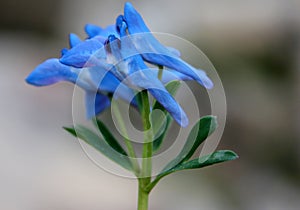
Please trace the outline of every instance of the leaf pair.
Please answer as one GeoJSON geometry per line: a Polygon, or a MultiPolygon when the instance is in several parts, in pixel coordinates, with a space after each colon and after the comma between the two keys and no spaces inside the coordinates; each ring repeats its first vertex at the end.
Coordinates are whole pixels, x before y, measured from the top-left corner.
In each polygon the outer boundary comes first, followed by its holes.
{"type": "Polygon", "coordinates": [[[189,135],[183,148],[176,158],[169,163],[167,165],[163,170],[164,171],[169,169],[191,158],[194,153],[201,144],[201,143],[205,141],[210,134],[214,132],[217,127],[217,122],[216,117],[212,116],[204,116],[196,123],[189,134],[189,135]]]}
{"type": "Polygon", "coordinates": [[[134,171],[133,168],[132,164],[126,152],[119,143],[110,132],[107,128],[100,120],[96,119],[95,120],[95,124],[100,131],[103,137],[103,138],[90,129],[80,125],[76,125],[73,127],[64,127],[65,130],[72,134],[72,135],[81,139],[101,153],[107,157],[111,160],[117,163],[124,168],[131,171],[134,171]]]}
{"type": "Polygon", "coordinates": [[[202,142],[203,143],[211,133],[213,133],[217,127],[217,122],[216,117],[212,116],[205,116],[200,119],[192,129],[183,148],[176,158],[167,164],[162,171],[147,187],[147,191],[151,191],[152,188],[157,184],[159,180],[167,175],[178,171],[190,169],[195,169],[200,168],[218,163],[219,163],[235,159],[239,157],[233,152],[228,150],[223,150],[217,151],[209,155],[204,156],[193,160],[189,160],[193,155],[202,142]]]}

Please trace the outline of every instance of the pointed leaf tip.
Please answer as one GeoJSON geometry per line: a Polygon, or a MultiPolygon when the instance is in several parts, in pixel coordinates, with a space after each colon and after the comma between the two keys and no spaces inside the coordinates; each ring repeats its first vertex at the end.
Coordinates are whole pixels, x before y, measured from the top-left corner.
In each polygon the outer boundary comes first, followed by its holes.
{"type": "Polygon", "coordinates": [[[217,118],[214,116],[209,115],[203,117],[195,124],[190,133],[187,139],[185,144],[182,149],[175,159],[168,163],[164,169],[164,171],[174,167],[190,159],[193,155],[197,149],[207,138],[210,135],[214,132],[217,127],[217,118]]]}
{"type": "Polygon", "coordinates": [[[64,129],[73,135],[79,138],[104,155],[108,158],[121,166],[126,169],[130,171],[134,171],[130,160],[127,156],[122,154],[118,152],[108,144],[105,140],[92,130],[86,127],[80,125],[76,125],[76,126],[70,128],[68,127],[63,127],[64,129]]]}
{"type": "Polygon", "coordinates": [[[76,131],[75,131],[74,127],[63,127],[64,131],[65,130],[75,137],[77,137],[76,131]]]}
{"type": "Polygon", "coordinates": [[[238,155],[234,152],[230,150],[220,150],[208,155],[204,156],[185,162],[183,162],[169,169],[162,171],[146,188],[147,191],[151,191],[156,184],[164,177],[172,173],[179,171],[191,169],[197,169],[216,164],[221,163],[227,161],[234,160],[238,158],[238,155]]]}

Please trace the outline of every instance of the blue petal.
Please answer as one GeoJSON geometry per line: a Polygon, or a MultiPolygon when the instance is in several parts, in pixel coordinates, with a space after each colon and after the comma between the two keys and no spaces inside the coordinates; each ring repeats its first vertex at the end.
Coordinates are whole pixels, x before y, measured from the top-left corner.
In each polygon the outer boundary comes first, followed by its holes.
{"type": "MultiPolygon", "coordinates": [[[[178,81],[189,81],[193,80],[192,78],[186,75],[172,69],[168,69],[166,68],[164,69],[163,70],[163,74],[161,80],[163,84],[166,84],[170,82],[175,80],[178,81]]],[[[157,68],[152,68],[152,72],[153,70],[157,76],[159,72],[159,70],[157,68]]],[[[203,70],[197,70],[200,72],[203,70]]]]}
{"type": "Polygon", "coordinates": [[[47,60],[41,64],[36,67],[29,75],[26,79],[26,82],[33,85],[38,86],[42,86],[51,85],[61,81],[69,81],[74,83],[76,81],[77,77],[77,76],[76,72],[72,71],[71,67],[61,64],[58,59],[54,58],[47,60]]]}
{"type": "Polygon", "coordinates": [[[69,33],[69,42],[70,48],[72,48],[81,43],[83,41],[75,34],[71,33],[70,35],[69,33]]]}
{"type": "Polygon", "coordinates": [[[107,26],[99,35],[104,37],[108,37],[110,35],[116,35],[114,36],[119,37],[118,32],[117,32],[115,24],[114,24],[107,26]]]}
{"type": "MultiPolygon", "coordinates": [[[[162,81],[165,84],[171,81],[176,80],[189,81],[194,80],[194,79],[186,75],[172,69],[167,69],[167,68],[163,70],[162,81]]],[[[197,69],[196,73],[197,73],[199,77],[206,77],[206,73],[203,70],[197,69]]],[[[157,72],[158,72],[158,69],[153,70],[157,72]]]]}
{"type": "Polygon", "coordinates": [[[85,31],[89,37],[90,38],[92,38],[100,34],[103,29],[100,27],[96,25],[90,24],[86,24],[85,27],[85,31]]]}
{"type": "Polygon", "coordinates": [[[130,34],[139,33],[145,33],[150,32],[149,28],[146,25],[143,20],[141,15],[137,12],[131,3],[127,2],[124,7],[124,13],[125,19],[128,25],[128,29],[130,34]]]}
{"type": "Polygon", "coordinates": [[[153,64],[165,66],[178,71],[192,78],[205,87],[209,89],[213,87],[212,81],[204,74],[199,75],[196,69],[187,63],[176,56],[167,48],[160,43],[150,32],[150,31],[144,22],[141,16],[133,7],[130,3],[126,3],[124,10],[124,15],[128,28],[129,33],[132,35],[133,42],[136,48],[146,61],[153,64]]]}
{"type": "Polygon", "coordinates": [[[120,37],[124,37],[126,34],[127,25],[126,23],[123,15],[119,15],[116,20],[116,28],[117,30],[120,35],[120,37]]]}
{"type": "MultiPolygon", "coordinates": [[[[210,89],[213,87],[213,84],[209,77],[208,77],[204,71],[195,69],[195,68],[190,65],[182,60],[178,58],[176,58],[170,55],[169,54],[168,56],[166,51],[163,55],[162,52],[156,52],[154,53],[143,53],[142,55],[144,59],[151,63],[160,65],[168,67],[178,71],[179,72],[195,80],[200,84],[204,86],[205,88],[210,89]]],[[[145,52],[145,49],[142,50],[145,52]]]]}
{"type": "Polygon", "coordinates": [[[175,56],[180,57],[181,55],[180,51],[179,50],[172,47],[165,47],[175,56]]]}
{"type": "MultiPolygon", "coordinates": [[[[104,52],[103,45],[96,36],[95,38],[87,40],[77,45],[64,54],[60,59],[60,62],[67,65],[72,66],[79,68],[81,68],[85,66],[92,65],[92,62],[88,63],[92,57],[95,53],[100,51],[102,48],[104,52]]],[[[103,53],[103,57],[105,57],[105,53],[103,53]]],[[[100,55],[100,52],[96,54],[100,55]]]]}
{"type": "Polygon", "coordinates": [[[172,97],[158,78],[154,71],[151,70],[153,69],[145,69],[143,70],[137,71],[130,75],[127,80],[131,83],[131,85],[138,87],[142,89],[147,89],[156,100],[167,110],[174,119],[180,126],[185,127],[188,125],[188,118],[185,113],[175,99],[172,97]]]}
{"type": "MultiPolygon", "coordinates": [[[[166,69],[164,69],[163,72],[162,78],[161,80],[163,84],[166,84],[170,82],[175,80],[186,81],[193,80],[193,79],[185,75],[174,70],[166,69]]],[[[158,73],[158,69],[154,69],[154,71],[158,73]]]]}
{"type": "Polygon", "coordinates": [[[118,38],[113,35],[109,35],[107,40],[106,47],[106,53],[109,58],[110,59],[108,59],[111,64],[115,64],[123,60],[123,58],[121,52],[121,42],[118,38]]]}
{"type": "Polygon", "coordinates": [[[112,34],[116,36],[118,36],[118,34],[116,30],[115,25],[110,25],[103,29],[101,27],[91,24],[86,24],[85,28],[85,32],[88,34],[89,38],[94,38],[92,37],[98,36],[107,37],[112,34]]]}
{"type": "Polygon", "coordinates": [[[159,89],[153,88],[149,88],[148,90],[155,99],[166,109],[178,124],[182,127],[187,127],[189,123],[188,117],[187,117],[185,113],[175,99],[166,91],[159,89]]]}
{"type": "MultiPolygon", "coordinates": [[[[102,69],[98,67],[91,67],[93,68],[88,68],[82,69],[82,71],[80,75],[79,74],[79,79],[85,80],[89,80],[93,85],[94,86],[101,91],[104,92],[114,93],[116,89],[117,89],[119,85],[123,87],[124,85],[116,78],[114,74],[111,73],[111,72],[104,69],[102,69]]],[[[126,89],[130,90],[129,88],[125,86],[124,89],[126,89]]],[[[131,92],[132,94],[132,91],[128,91],[131,92]]]]}
{"type": "Polygon", "coordinates": [[[63,56],[67,53],[69,49],[65,48],[64,47],[61,51],[61,56],[63,56]]]}
{"type": "Polygon", "coordinates": [[[134,91],[127,86],[122,83],[111,72],[104,69],[102,69],[98,67],[93,67],[91,68],[87,68],[81,69],[81,71],[79,75],[77,80],[77,84],[84,89],[93,92],[109,93],[113,93],[115,98],[120,98],[125,101],[134,105],[136,105],[136,102],[131,100],[133,99],[135,95],[134,91]]]}
{"type": "Polygon", "coordinates": [[[108,96],[101,94],[93,92],[87,91],[85,95],[86,116],[89,119],[99,114],[103,111],[108,107],[110,106],[110,100],[108,96]]]}
{"type": "MultiPolygon", "coordinates": [[[[111,35],[108,40],[108,47],[106,47],[108,52],[108,57],[112,59],[115,64],[116,71],[112,71],[116,77],[120,77],[120,80],[125,77],[124,83],[130,87],[137,89],[144,89],[148,90],[159,103],[168,111],[178,124],[185,128],[188,124],[188,119],[185,113],[173,97],[167,91],[164,86],[158,78],[156,72],[148,68],[143,61],[142,57],[139,55],[132,44],[131,40],[125,37],[120,40],[111,35]]],[[[119,28],[122,29],[122,27],[119,28]]]]}
{"type": "Polygon", "coordinates": [[[111,72],[121,81],[128,75],[133,72],[130,71],[136,69],[134,68],[128,68],[128,65],[124,62],[124,58],[128,58],[132,56],[133,55],[137,54],[137,52],[133,45],[128,43],[130,42],[131,44],[131,40],[124,38],[123,37],[121,41],[116,37],[114,35],[110,35],[107,40],[106,42],[105,49],[107,57],[107,61],[111,66],[112,67],[108,70],[111,72]]]}
{"type": "Polygon", "coordinates": [[[98,87],[100,90],[113,93],[121,83],[111,72],[105,70],[103,71],[99,71],[99,68],[95,67],[88,70],[92,73],[91,74],[92,80],[98,84],[99,84],[98,87]]]}

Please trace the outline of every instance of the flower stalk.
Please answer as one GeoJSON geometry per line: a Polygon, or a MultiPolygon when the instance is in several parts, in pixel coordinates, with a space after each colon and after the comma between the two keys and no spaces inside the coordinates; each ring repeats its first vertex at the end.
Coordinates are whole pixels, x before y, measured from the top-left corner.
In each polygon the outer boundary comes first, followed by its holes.
{"type": "Polygon", "coordinates": [[[120,111],[117,103],[112,103],[113,112],[119,124],[121,131],[123,135],[125,144],[130,158],[131,163],[132,163],[135,175],[138,177],[140,173],[140,168],[134,148],[129,138],[127,131],[122,115],[120,111]]]}
{"type": "Polygon", "coordinates": [[[159,65],[158,66],[158,79],[161,80],[162,80],[163,72],[163,66],[159,65]]]}
{"type": "Polygon", "coordinates": [[[146,190],[146,186],[147,186],[151,183],[152,167],[152,146],[153,148],[152,139],[152,135],[150,118],[150,107],[148,94],[147,90],[143,90],[141,93],[142,103],[142,118],[145,136],[144,134],[144,140],[142,158],[143,158],[142,163],[141,175],[138,181],[139,188],[138,197],[138,210],[147,210],[148,208],[149,191],[146,190]]]}
{"type": "Polygon", "coordinates": [[[138,181],[138,210],[148,210],[149,194],[149,192],[145,190],[145,179],[143,178],[139,178],[138,181]]]}

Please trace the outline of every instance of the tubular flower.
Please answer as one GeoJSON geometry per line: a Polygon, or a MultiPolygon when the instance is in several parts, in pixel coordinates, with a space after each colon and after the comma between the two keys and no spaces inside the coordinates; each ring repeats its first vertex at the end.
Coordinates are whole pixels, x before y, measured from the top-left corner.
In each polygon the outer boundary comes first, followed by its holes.
{"type": "Polygon", "coordinates": [[[70,34],[69,39],[70,49],[63,49],[61,52],[61,57],[49,59],[41,64],[27,77],[26,81],[30,84],[37,86],[44,86],[54,84],[61,81],[65,81],[73,83],[85,90],[86,94],[86,105],[87,115],[89,118],[100,113],[106,108],[110,106],[111,94],[115,97],[123,99],[132,105],[137,106],[134,98],[136,91],[142,90],[146,90],[166,109],[179,125],[184,127],[188,125],[188,119],[185,113],[177,102],[164,87],[165,84],[173,80],[195,80],[206,88],[212,88],[213,84],[204,71],[196,69],[192,66],[184,61],[180,57],[180,52],[176,49],[162,45],[150,32],[139,13],[133,7],[130,3],[126,3],[124,9],[124,15],[117,16],[116,23],[105,28],[90,24],[85,25],[85,31],[87,35],[87,39],[81,40],[76,34],[70,34]],[[157,75],[162,72],[157,68],[149,68],[146,63],[157,65],[155,66],[165,67],[160,78],[157,75]]]}
{"type": "Polygon", "coordinates": [[[205,87],[209,89],[213,87],[213,83],[211,81],[206,75],[204,71],[196,69],[189,64],[184,61],[177,56],[174,56],[174,53],[167,48],[158,41],[151,33],[149,29],[144,22],[140,14],[134,8],[131,3],[126,3],[124,9],[124,16],[119,17],[119,22],[125,20],[129,34],[132,35],[133,42],[136,48],[140,53],[146,61],[150,63],[168,67],[188,76],[192,78],[205,87]]]}
{"type": "Polygon", "coordinates": [[[107,54],[107,60],[113,64],[113,68],[111,71],[118,78],[131,88],[140,90],[144,89],[148,90],[155,99],[168,111],[178,124],[185,128],[188,124],[188,119],[186,115],[180,106],[176,101],[169,93],[165,88],[162,82],[157,78],[157,74],[153,71],[147,67],[142,58],[138,53],[139,52],[134,53],[135,49],[132,43],[129,39],[120,40],[113,35],[110,35],[105,46],[107,54]]]}

